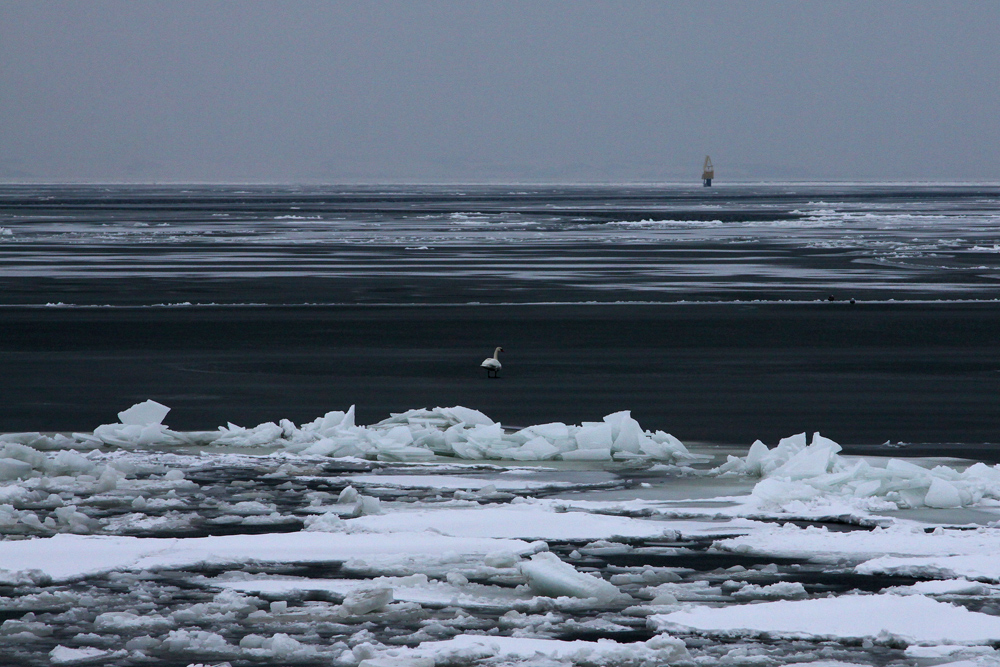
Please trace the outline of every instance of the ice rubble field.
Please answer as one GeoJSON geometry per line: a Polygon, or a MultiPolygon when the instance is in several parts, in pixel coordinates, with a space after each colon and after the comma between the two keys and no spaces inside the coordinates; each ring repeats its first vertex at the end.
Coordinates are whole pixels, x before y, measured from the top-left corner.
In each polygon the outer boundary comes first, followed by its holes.
{"type": "Polygon", "coordinates": [[[245,429],[231,424],[210,432],[173,432],[163,423],[170,409],[150,400],[119,413],[119,421],[82,434],[0,434],[0,665],[339,665],[350,667],[481,665],[1000,665],[1000,467],[978,463],[846,458],[833,440],[799,433],[770,448],[759,442],[722,463],[662,432],[649,433],[624,411],[583,425],[544,424],[513,431],[466,407],[413,410],[368,426],[355,425],[353,408],[298,426],[286,420],[245,429]],[[688,498],[671,490],[697,488],[688,498]]]}

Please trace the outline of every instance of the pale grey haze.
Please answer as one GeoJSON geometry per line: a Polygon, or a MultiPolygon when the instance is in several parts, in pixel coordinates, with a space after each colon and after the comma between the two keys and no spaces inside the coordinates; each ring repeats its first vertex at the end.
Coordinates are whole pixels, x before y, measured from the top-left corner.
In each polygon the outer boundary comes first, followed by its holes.
{"type": "Polygon", "coordinates": [[[713,156],[719,183],[736,179],[1000,180],[1000,2],[993,0],[869,2],[547,2],[434,2],[18,1],[0,0],[0,181],[441,182],[595,182],[696,180],[705,154],[713,156]]]}

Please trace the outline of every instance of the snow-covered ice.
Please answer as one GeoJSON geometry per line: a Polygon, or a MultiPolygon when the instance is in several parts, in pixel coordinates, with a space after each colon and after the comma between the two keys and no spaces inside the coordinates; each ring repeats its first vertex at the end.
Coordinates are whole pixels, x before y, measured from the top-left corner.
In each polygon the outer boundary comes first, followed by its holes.
{"type": "MultiPolygon", "coordinates": [[[[667,636],[658,636],[645,642],[626,644],[605,640],[596,642],[570,641],[514,637],[488,637],[469,635],[461,635],[448,640],[425,643],[415,649],[384,652],[387,658],[398,657],[404,659],[432,659],[437,664],[471,664],[486,659],[509,664],[524,661],[559,661],[564,663],[586,665],[621,665],[666,664],[686,659],[689,655],[682,641],[667,636]]],[[[395,663],[385,661],[384,665],[389,666],[395,663]]],[[[408,664],[401,661],[395,664],[402,665],[408,664]]]]}
{"type": "Polygon", "coordinates": [[[227,565],[255,561],[294,563],[299,562],[393,559],[403,557],[418,558],[425,562],[439,559],[472,558],[480,559],[495,552],[530,553],[533,547],[525,541],[487,538],[455,538],[427,532],[399,532],[385,535],[303,532],[285,534],[279,533],[183,538],[151,538],[62,535],[30,540],[0,541],[0,562],[7,573],[38,572],[56,581],[65,581],[85,576],[117,570],[145,571],[163,568],[180,568],[204,564],[227,565]]]}
{"type": "Polygon", "coordinates": [[[846,595],[841,597],[794,601],[780,601],[720,608],[700,606],[667,614],[649,616],[649,622],[658,630],[670,630],[682,626],[726,636],[753,634],[769,636],[810,636],[820,638],[876,638],[892,634],[908,643],[933,644],[987,644],[1000,640],[1000,617],[969,611],[963,607],[936,601],[924,596],[865,595],[846,595]]]}
{"type": "Polygon", "coordinates": [[[526,504],[452,509],[448,508],[410,511],[406,509],[384,515],[360,517],[344,522],[345,529],[355,531],[395,533],[407,531],[429,531],[443,535],[467,537],[491,537],[563,540],[593,540],[619,537],[632,538],[671,538],[676,535],[665,522],[600,515],[582,512],[555,512],[549,507],[526,504]]]}

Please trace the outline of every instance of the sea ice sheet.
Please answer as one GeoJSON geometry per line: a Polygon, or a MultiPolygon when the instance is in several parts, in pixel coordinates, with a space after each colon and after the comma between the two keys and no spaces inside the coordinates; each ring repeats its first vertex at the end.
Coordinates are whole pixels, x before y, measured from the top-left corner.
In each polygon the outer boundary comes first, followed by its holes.
{"type": "Polygon", "coordinates": [[[172,539],[96,536],[59,535],[49,538],[18,541],[0,541],[0,562],[8,573],[38,571],[56,580],[65,580],[115,570],[146,570],[158,568],[175,568],[202,563],[241,563],[247,561],[302,562],[340,561],[401,555],[433,560],[443,554],[479,558],[497,552],[523,554],[533,552],[533,547],[524,541],[484,538],[454,538],[431,533],[381,534],[358,534],[300,532],[287,534],[238,535],[172,539]]]}
{"type": "Polygon", "coordinates": [[[1000,639],[1000,618],[970,611],[962,607],[936,601],[922,595],[906,596],[884,595],[847,595],[839,597],[794,601],[783,601],[715,608],[702,606],[666,614],[652,615],[648,621],[658,630],[674,631],[679,626],[730,636],[742,634],[791,635],[845,639],[858,638],[874,638],[886,633],[903,637],[910,643],[947,644],[987,644],[1000,639]]]}
{"type": "Polygon", "coordinates": [[[483,537],[564,540],[592,540],[616,537],[637,538],[672,537],[676,535],[667,522],[607,516],[582,512],[556,512],[547,507],[528,504],[518,504],[461,509],[403,510],[375,516],[365,516],[345,521],[346,530],[390,533],[408,531],[431,531],[438,534],[460,537],[483,537]]]}

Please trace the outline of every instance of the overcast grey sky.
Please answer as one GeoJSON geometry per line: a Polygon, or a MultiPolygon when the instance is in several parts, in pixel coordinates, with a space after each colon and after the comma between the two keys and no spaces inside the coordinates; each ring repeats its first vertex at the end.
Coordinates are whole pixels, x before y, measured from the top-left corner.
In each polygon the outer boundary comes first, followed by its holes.
{"type": "Polygon", "coordinates": [[[993,0],[866,2],[720,2],[449,2],[77,1],[0,0],[0,180],[353,182],[592,181],[669,181],[697,179],[704,154],[712,154],[719,180],[784,178],[1000,180],[1000,2],[993,0]]]}

